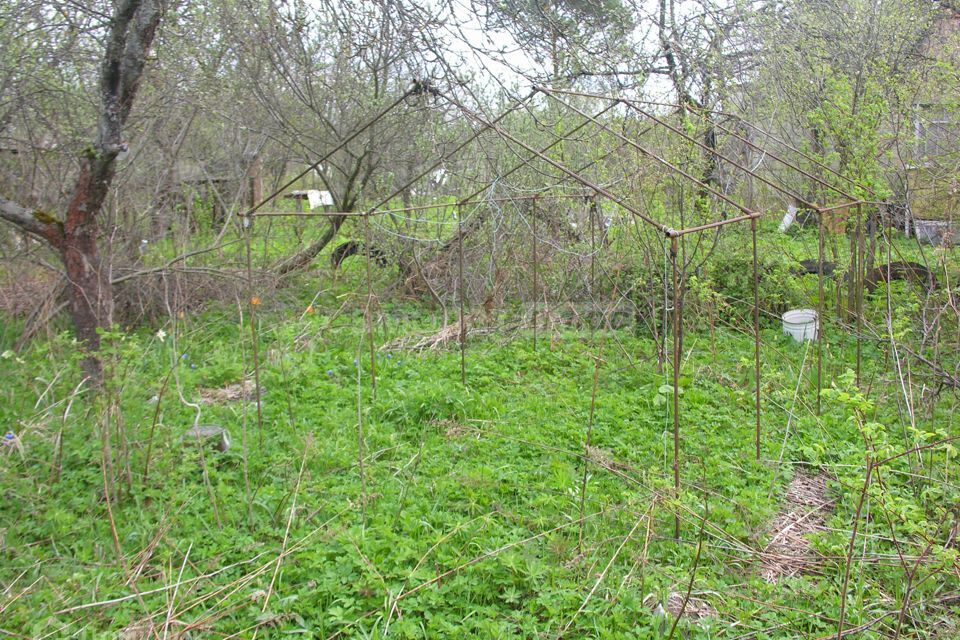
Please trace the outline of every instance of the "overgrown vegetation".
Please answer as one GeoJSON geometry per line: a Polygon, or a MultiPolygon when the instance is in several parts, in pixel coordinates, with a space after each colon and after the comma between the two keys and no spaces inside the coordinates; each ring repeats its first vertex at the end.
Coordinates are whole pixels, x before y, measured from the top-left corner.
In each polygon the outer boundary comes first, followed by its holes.
{"type": "MultiPolygon", "coordinates": [[[[892,388],[867,400],[853,386],[853,340],[836,323],[828,324],[823,415],[814,415],[814,348],[794,343],[771,321],[764,321],[762,461],[753,460],[752,339],[731,314],[710,329],[706,315],[692,316],[685,337],[682,377],[683,494],[673,496],[669,375],[656,373],[656,344],[628,328],[554,326],[533,350],[530,331],[470,337],[466,357],[468,387],[461,387],[456,339],[445,348],[418,352],[401,348],[440,326],[439,310],[384,300],[375,317],[375,392],[363,318],[363,269],[357,264],[333,283],[324,276],[319,294],[263,298],[257,313],[262,408],[259,416],[253,386],[213,401],[208,391],[252,379],[251,332],[232,305],[174,318],[162,325],[104,335],[107,389],[94,401],[77,385],[75,350],[68,333],[4,356],[2,420],[13,427],[2,457],[4,630],[17,635],[152,637],[152,633],[326,637],[667,637],[687,592],[689,608],[678,628],[687,637],[826,635],[836,632],[845,566],[851,566],[845,615],[847,628],[870,625],[863,637],[877,637],[898,626],[907,637],[950,637],[954,570],[954,447],[950,442],[954,401],[950,398],[913,398],[922,420],[913,428],[899,412],[884,339],[865,342],[863,379],[866,389],[892,388]],[[825,526],[810,537],[815,551],[804,572],[770,585],[759,572],[786,486],[797,472],[827,474],[825,526]],[[197,423],[223,426],[233,442],[225,453],[184,436],[197,423]],[[860,497],[867,466],[915,447],[927,447],[877,466],[863,507],[860,497]],[[847,562],[852,522],[859,522],[853,561],[847,562]],[[683,540],[672,539],[673,518],[680,513],[683,540]]],[[[738,285],[728,282],[713,295],[733,314],[738,285]]],[[[811,301],[816,282],[800,280],[798,299],[811,301]]],[[[896,304],[906,304],[913,290],[897,282],[896,304]]],[[[879,292],[868,301],[880,311],[886,297],[879,292]]],[[[812,237],[806,231],[795,242],[798,252],[812,237]]]]}
{"type": "Polygon", "coordinates": [[[960,377],[959,263],[956,255],[958,42],[960,7],[948,0],[845,0],[458,2],[104,0],[93,2],[0,1],[0,553],[0,635],[21,638],[583,638],[952,638],[960,636],[956,408],[960,377]],[[788,309],[819,313],[819,338],[797,343],[780,326],[788,309]]]}

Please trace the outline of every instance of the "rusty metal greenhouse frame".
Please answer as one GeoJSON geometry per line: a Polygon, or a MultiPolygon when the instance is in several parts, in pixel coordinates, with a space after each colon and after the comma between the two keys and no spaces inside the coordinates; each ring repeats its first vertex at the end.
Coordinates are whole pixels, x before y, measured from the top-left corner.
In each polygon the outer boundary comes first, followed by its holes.
{"type": "MultiPolygon", "coordinates": [[[[685,236],[744,222],[750,222],[753,291],[752,322],[754,349],[754,447],[756,459],[760,460],[762,431],[759,266],[757,247],[758,221],[762,215],[631,138],[603,122],[602,117],[618,106],[625,107],[651,125],[644,131],[656,129],[693,145],[725,165],[758,181],[818,216],[817,414],[820,410],[820,393],[823,384],[824,296],[824,214],[841,209],[855,210],[856,224],[851,240],[850,286],[854,289],[853,295],[856,332],[857,383],[860,384],[861,337],[863,326],[863,205],[885,205],[885,203],[858,197],[769,148],[711,118],[716,115],[732,118],[797,155],[821,172],[845,183],[850,190],[867,193],[875,199],[876,194],[767,131],[735,115],[677,104],[659,103],[597,93],[554,89],[538,86],[492,119],[451,96],[423,82],[416,82],[409,90],[293,179],[241,214],[247,229],[251,218],[259,216],[337,217],[362,219],[367,242],[367,300],[364,313],[374,389],[376,368],[370,307],[372,302],[369,241],[369,220],[374,217],[453,207],[457,214],[456,240],[458,256],[458,283],[460,371],[462,384],[467,384],[463,244],[465,207],[486,203],[529,201],[532,218],[533,286],[533,343],[536,350],[537,336],[538,271],[537,206],[543,199],[591,198],[591,226],[604,198],[661,234],[668,243],[673,297],[671,318],[672,348],[672,396],[673,480],[675,497],[679,497],[681,485],[681,420],[680,379],[682,340],[684,273],[678,263],[679,243],[685,236]],[[265,212],[260,209],[412,97],[423,95],[445,102],[477,128],[447,152],[438,155],[432,164],[366,210],[357,212],[265,212]],[[632,148],[667,171],[736,210],[738,214],[679,229],[667,225],[627,202],[611,189],[585,178],[583,169],[572,168],[546,154],[554,148],[588,127],[614,137],[621,144],[600,157],[601,161],[623,147],[632,148]],[[556,194],[538,193],[500,197],[486,195],[492,183],[485,184],[457,201],[387,209],[390,202],[442,166],[489,131],[525,158],[497,176],[499,181],[536,162],[549,166],[586,192],[556,194]],[[708,124],[795,174],[844,199],[841,204],[817,204],[693,137],[649,109],[656,106],[674,109],[708,124]],[[560,134],[548,145],[538,148],[526,142],[503,125],[507,116],[524,108],[538,95],[582,121],[560,134]],[[571,103],[571,98],[602,101],[603,107],[593,115],[571,103]]],[[[680,536],[680,518],[675,511],[675,537],[680,536]]]]}

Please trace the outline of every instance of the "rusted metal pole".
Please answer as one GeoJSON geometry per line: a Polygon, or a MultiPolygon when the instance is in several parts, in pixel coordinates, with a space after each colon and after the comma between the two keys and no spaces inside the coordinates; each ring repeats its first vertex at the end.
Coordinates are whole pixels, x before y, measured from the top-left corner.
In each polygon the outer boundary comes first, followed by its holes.
{"type": "Polygon", "coordinates": [[[459,205],[456,207],[458,224],[458,285],[460,318],[459,319],[460,328],[459,335],[461,382],[466,386],[465,349],[465,344],[467,332],[466,326],[465,311],[464,268],[463,230],[462,213],[462,209],[459,205]]]}
{"type": "Polygon", "coordinates": [[[751,212],[751,213],[725,219],[692,227],[689,227],[675,231],[676,236],[684,236],[693,233],[725,226],[725,225],[749,220],[760,217],[762,214],[758,212],[751,212]]]}
{"type": "MultiPolygon", "coordinates": [[[[846,297],[844,321],[855,321],[856,299],[857,265],[857,241],[856,226],[854,225],[849,231],[848,235],[849,247],[849,263],[846,276],[846,297]]],[[[838,304],[840,296],[838,296],[838,304]]]]}
{"type": "MultiPolygon", "coordinates": [[[[490,127],[504,139],[522,148],[538,159],[571,178],[585,187],[603,195],[636,217],[664,233],[672,235],[675,231],[651,218],[608,190],[584,178],[577,172],[547,156],[516,137],[501,127],[488,121],[481,115],[469,109],[452,98],[445,96],[448,101],[468,117],[490,127]]],[[[632,141],[610,130],[599,122],[593,117],[578,111],[579,114],[631,145],[636,146],[632,141]]],[[[676,171],[682,171],[671,165],[676,171]]],[[[722,199],[727,197],[719,194],[722,199]]],[[[743,208],[735,203],[737,208],[743,208]]]]}
{"type": "MultiPolygon", "coordinates": [[[[680,288],[677,259],[678,255],[678,238],[672,235],[670,253],[673,276],[673,308],[672,323],[673,345],[672,361],[673,371],[673,453],[673,470],[675,499],[680,500],[680,433],[679,410],[679,385],[681,354],[680,323],[681,319],[680,294],[680,288]]],[[[680,535],[679,507],[675,514],[675,538],[679,539],[680,535]]]]}
{"type": "Polygon", "coordinates": [[[843,209],[848,209],[852,207],[862,203],[864,201],[856,199],[852,199],[851,201],[845,202],[840,203],[828,206],[817,207],[817,210],[821,213],[827,213],[843,209]]]}
{"type": "MultiPolygon", "coordinates": [[[[683,109],[698,115],[701,119],[705,119],[705,112],[732,118],[770,138],[819,167],[852,185],[862,187],[874,195],[874,191],[865,185],[861,185],[791,145],[778,137],[736,114],[714,109],[698,108],[693,108],[689,105],[634,99],[621,98],[595,93],[551,88],[549,92],[580,97],[595,98],[630,104],[641,104],[668,107],[676,109],[683,109]]],[[[716,121],[711,121],[711,125],[743,142],[748,146],[770,157],[774,160],[796,171],[802,175],[852,200],[853,196],[796,165],[786,160],[769,149],[758,145],[716,121]]]]}
{"type": "MultiPolygon", "coordinates": [[[[585,121],[565,132],[554,141],[539,150],[537,155],[544,154],[568,139],[571,136],[589,125],[590,121],[585,121]]],[[[486,184],[460,200],[460,204],[473,204],[480,201],[474,200],[489,188],[489,184],[486,184]]],[[[498,179],[502,181],[507,177],[524,167],[530,165],[530,158],[515,165],[506,171],[499,174],[498,179]]],[[[617,105],[616,103],[612,103],[597,113],[595,117],[599,117],[617,105]]],[[[486,130],[503,118],[499,118],[483,129],[486,130]]],[[[564,197],[580,197],[580,194],[572,194],[564,197]]],[[[537,198],[540,194],[532,194],[531,198],[537,198]]],[[[486,197],[481,201],[488,201],[486,197]]]]}
{"type": "Polygon", "coordinates": [[[668,280],[669,262],[668,258],[669,250],[668,244],[664,241],[663,246],[663,267],[662,274],[663,296],[662,319],[657,337],[657,375],[663,374],[667,356],[667,342],[668,324],[670,320],[668,316],[669,310],[669,285],[668,280]]]}
{"type": "MultiPolygon", "coordinates": [[[[444,162],[450,158],[456,157],[459,152],[467,147],[482,134],[504,119],[513,112],[519,109],[529,100],[539,92],[535,89],[516,102],[513,107],[503,110],[494,120],[480,122],[481,128],[465,139],[454,148],[439,156],[436,161],[411,178],[404,184],[400,186],[369,209],[373,211],[385,205],[428,174],[443,166],[444,162]]],[[[485,186],[470,196],[476,195],[488,187],[485,186]]],[[[448,97],[443,97],[449,101],[448,97]]]]}
{"type": "Polygon", "coordinates": [[[718,159],[728,163],[762,182],[776,191],[787,195],[808,208],[816,206],[806,201],[802,196],[780,186],[742,164],[712,148],[684,132],[680,129],[657,117],[651,113],[637,106],[630,101],[624,101],[629,107],[635,110],[640,114],[697,146],[718,159]]]}
{"type": "MultiPolygon", "coordinates": [[[[745,214],[748,215],[753,213],[737,201],[698,179],[680,167],[672,163],[608,126],[589,114],[552,94],[544,89],[544,94],[548,96],[567,109],[592,122],[599,128],[626,143],[674,173],[679,175],[745,214]]],[[[649,222],[662,231],[668,231],[664,226],[651,219],[628,208],[606,191],[598,187],[593,187],[599,192],[616,202],[635,215],[649,222]]],[[[572,175],[588,187],[594,186],[579,178],[572,175]]]]}
{"type": "Polygon", "coordinates": [[[755,447],[756,459],[760,461],[761,453],[761,374],[760,349],[759,306],[759,280],[757,238],[757,219],[753,218],[751,223],[753,258],[753,277],[754,299],[753,318],[755,362],[755,414],[756,418],[755,433],[755,447]]]}
{"type": "MultiPolygon", "coordinates": [[[[338,151],[344,148],[352,141],[384,117],[393,109],[402,104],[405,100],[416,92],[416,88],[412,87],[343,140],[334,148],[297,175],[279,187],[270,195],[255,204],[241,215],[242,218],[253,214],[267,203],[271,201],[309,172],[316,169],[325,161],[331,157],[338,151]]],[[[531,93],[525,100],[535,94],[531,93]]]]}
{"type": "Polygon", "coordinates": [[[818,304],[816,330],[818,344],[817,357],[817,380],[816,413],[819,417],[821,413],[822,370],[823,350],[824,318],[824,258],[824,213],[819,210],[818,215],[818,304]]]}
{"type": "MultiPolygon", "coordinates": [[[[620,206],[633,216],[671,237],[682,233],[654,220],[608,190],[584,178],[577,172],[545,155],[517,138],[501,127],[488,121],[481,115],[475,112],[448,96],[444,96],[446,100],[456,107],[466,116],[488,126],[496,132],[503,139],[519,146],[540,160],[565,174],[585,187],[591,189],[620,206]]],[[[544,93],[606,132],[651,158],[671,171],[682,176],[743,213],[745,216],[734,219],[721,220],[711,224],[712,227],[722,226],[750,218],[757,214],[736,201],[699,180],[681,168],[675,165],[600,122],[596,116],[592,116],[545,92],[544,93]]]]}
{"type": "Polygon", "coordinates": [[[857,271],[855,281],[856,292],[855,297],[856,329],[856,383],[859,388],[861,382],[862,346],[863,318],[863,311],[862,307],[863,301],[864,272],[863,265],[863,250],[864,246],[862,224],[862,204],[857,204],[856,255],[857,271]]]}
{"type": "MultiPolygon", "coordinates": [[[[243,215],[286,216],[292,215],[333,217],[340,215],[346,216],[381,215],[437,208],[445,205],[429,205],[396,209],[380,209],[386,204],[432,171],[440,167],[446,159],[453,157],[488,129],[501,130],[495,125],[517,109],[538,92],[535,90],[516,102],[516,106],[506,110],[490,122],[478,116],[473,117],[482,125],[480,129],[464,140],[453,149],[440,156],[439,160],[409,180],[373,206],[367,213],[355,212],[304,212],[300,214],[294,214],[283,212],[255,213],[265,204],[277,196],[297,179],[328,158],[361,132],[356,132],[300,175],[243,215]]],[[[585,121],[562,134],[558,139],[534,153],[537,158],[564,141],[570,136],[588,126],[591,122],[585,121]]],[[[480,201],[474,199],[488,189],[490,185],[485,185],[460,200],[460,204],[473,204],[480,201]]],[[[530,164],[530,158],[517,164],[498,176],[501,180],[530,164]]],[[[599,117],[616,106],[617,102],[613,102],[594,116],[599,117]]],[[[553,196],[560,197],[579,198],[579,193],[553,196]]],[[[496,198],[495,201],[517,200],[515,196],[507,198],[496,198]]],[[[467,109],[454,101],[446,98],[460,109],[467,109]]],[[[527,197],[538,197],[538,193],[527,197]]],[[[474,115],[467,110],[466,115],[474,115]]],[[[376,122],[376,118],[367,125],[376,122]]],[[[387,112],[383,111],[378,118],[387,112]]]]}
{"type": "Polygon", "coordinates": [[[532,313],[533,335],[533,351],[537,351],[538,300],[538,249],[537,226],[537,201],[536,197],[532,202],[531,209],[532,239],[533,265],[533,309],[532,313]]]}
{"type": "Polygon", "coordinates": [[[263,445],[263,421],[260,376],[259,341],[258,337],[256,307],[260,302],[258,297],[254,295],[252,268],[252,261],[251,244],[252,230],[251,226],[245,226],[244,233],[246,244],[246,263],[249,304],[249,316],[251,335],[251,349],[253,361],[255,393],[257,412],[258,443],[261,448],[263,445]]]}
{"type": "MultiPolygon", "coordinates": [[[[799,155],[803,158],[809,161],[819,168],[829,173],[842,180],[853,187],[859,187],[863,188],[871,194],[877,196],[876,192],[868,186],[857,182],[846,176],[782,139],[751,122],[733,114],[724,114],[730,115],[742,123],[780,144],[784,145],[787,149],[799,155]]],[[[833,185],[832,189],[836,192],[850,196],[833,185]]],[[[814,177],[807,172],[797,169],[800,173],[804,174],[808,177],[814,177]]],[[[815,179],[819,182],[823,182],[822,179],[815,179]]]]}
{"type": "MultiPolygon", "coordinates": [[[[292,217],[296,218],[317,217],[345,217],[343,218],[353,217],[358,218],[367,216],[367,212],[349,212],[315,211],[297,211],[293,212],[279,211],[275,211],[267,212],[259,211],[254,213],[246,214],[249,218],[262,217],[292,217]]],[[[386,211],[381,213],[387,213],[386,211]]]]}
{"type": "Polygon", "coordinates": [[[367,298],[365,312],[365,320],[369,345],[369,351],[371,371],[371,383],[372,391],[375,398],[376,390],[376,365],[374,339],[372,316],[372,305],[373,301],[372,286],[371,249],[371,239],[369,223],[369,218],[365,215],[362,222],[364,222],[366,269],[367,298]]]}
{"type": "MultiPolygon", "coordinates": [[[[378,208],[374,210],[349,212],[335,211],[304,211],[296,212],[276,211],[266,212],[260,211],[250,214],[251,217],[378,217],[389,215],[397,215],[407,213],[444,209],[448,207],[449,202],[385,209],[378,208]]],[[[514,195],[501,197],[479,198],[467,198],[459,200],[460,205],[488,203],[512,203],[540,198],[547,198],[559,200],[570,199],[581,199],[585,197],[589,197],[589,193],[564,193],[554,194],[532,193],[527,195],[514,195]]],[[[500,180],[505,176],[501,175],[500,180]]]]}
{"type": "Polygon", "coordinates": [[[591,244],[590,259],[590,280],[589,291],[592,305],[594,301],[595,289],[595,260],[596,244],[595,240],[596,224],[598,218],[599,208],[599,194],[594,193],[590,208],[590,240],[591,244]]]}
{"type": "Polygon", "coordinates": [[[826,188],[831,190],[846,198],[853,200],[854,196],[805,170],[781,156],[764,147],[755,144],[745,137],[726,127],[720,123],[715,121],[711,121],[712,125],[724,132],[734,137],[756,151],[768,156],[775,161],[791,169],[826,188]]]}

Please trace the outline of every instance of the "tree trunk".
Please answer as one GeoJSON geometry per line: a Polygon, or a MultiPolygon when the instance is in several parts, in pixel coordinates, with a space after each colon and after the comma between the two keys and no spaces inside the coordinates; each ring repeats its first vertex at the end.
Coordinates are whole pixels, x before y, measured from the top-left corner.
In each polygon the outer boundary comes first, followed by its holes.
{"type": "Polygon", "coordinates": [[[112,320],[113,300],[109,269],[104,267],[98,248],[98,219],[114,176],[117,156],[127,148],[122,136],[123,127],[134,103],[146,60],[162,14],[162,0],[120,0],[111,21],[101,68],[99,88],[101,105],[96,138],[93,145],[84,154],[78,179],[63,222],[45,212],[29,209],[0,197],[0,217],[44,241],[61,256],[68,281],[68,295],[77,337],[84,351],[83,370],[95,387],[102,383],[102,367],[96,353],[100,345],[98,329],[109,327],[112,320]]]}
{"type": "Polygon", "coordinates": [[[296,254],[284,261],[278,268],[279,275],[287,275],[293,272],[304,268],[311,263],[314,258],[335,238],[339,230],[346,218],[345,216],[334,216],[329,219],[327,228],[321,237],[296,254]]]}
{"type": "Polygon", "coordinates": [[[97,242],[98,230],[97,217],[104,198],[98,193],[112,178],[112,166],[101,178],[100,184],[95,184],[92,177],[92,166],[96,161],[87,160],[83,164],[74,194],[68,207],[60,251],[68,282],[68,296],[77,339],[82,343],[84,351],[83,368],[85,376],[97,384],[102,380],[102,371],[100,361],[95,355],[100,345],[99,328],[109,328],[112,323],[113,299],[109,268],[105,268],[101,260],[97,242]]]}

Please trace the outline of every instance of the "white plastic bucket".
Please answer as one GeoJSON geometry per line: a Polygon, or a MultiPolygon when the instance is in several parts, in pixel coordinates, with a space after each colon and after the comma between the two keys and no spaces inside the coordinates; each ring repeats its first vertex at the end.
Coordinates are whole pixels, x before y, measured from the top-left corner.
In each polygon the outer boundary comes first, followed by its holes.
{"type": "Polygon", "coordinates": [[[817,312],[812,309],[796,309],[785,312],[782,316],[782,324],[784,333],[791,336],[796,342],[802,342],[816,339],[818,330],[817,312]]]}

